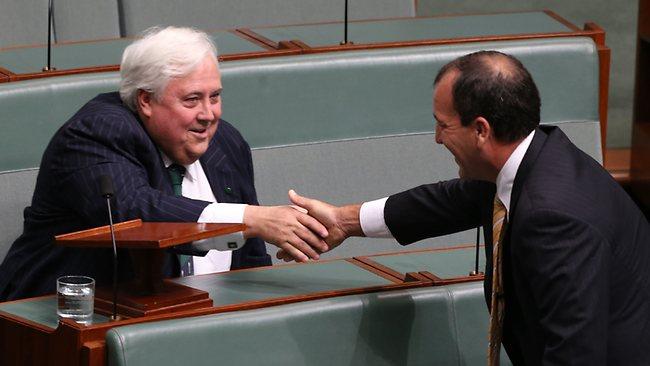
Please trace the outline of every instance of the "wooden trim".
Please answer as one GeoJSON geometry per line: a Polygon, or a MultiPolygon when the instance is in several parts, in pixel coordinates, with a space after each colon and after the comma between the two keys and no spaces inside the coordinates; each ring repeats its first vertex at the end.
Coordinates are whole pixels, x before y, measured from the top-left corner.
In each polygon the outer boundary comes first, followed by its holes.
{"type": "Polygon", "coordinates": [[[105,341],[101,340],[96,340],[83,343],[80,350],[81,356],[81,365],[104,366],[106,361],[105,346],[105,341]]]}
{"type": "Polygon", "coordinates": [[[276,49],[271,45],[261,41],[253,36],[249,35],[248,29],[233,29],[235,30],[230,30],[229,32],[239,37],[263,48],[268,50],[272,50],[276,49]]]}
{"type": "Polygon", "coordinates": [[[308,50],[312,48],[304,42],[300,40],[293,40],[290,42],[294,43],[294,45],[302,50],[308,50]]]}
{"type": "Polygon", "coordinates": [[[604,160],[604,167],[618,183],[624,186],[628,185],[630,182],[631,148],[610,148],[605,149],[604,160]]]}
{"type": "Polygon", "coordinates": [[[369,44],[336,45],[313,47],[308,44],[306,44],[309,49],[303,51],[309,53],[336,52],[354,50],[364,50],[390,48],[443,45],[455,44],[485,42],[502,41],[510,41],[534,39],[553,38],[582,37],[581,36],[593,38],[593,32],[582,31],[574,33],[542,33],[524,34],[501,36],[489,36],[427,40],[392,42],[369,44]]]}
{"type": "Polygon", "coordinates": [[[604,154],[606,148],[608,119],[608,109],[609,87],[610,70],[611,60],[611,49],[604,45],[597,45],[597,49],[599,60],[599,114],[601,138],[601,150],[604,154]]]}
{"type": "Polygon", "coordinates": [[[407,272],[405,276],[405,282],[429,282],[429,280],[424,276],[418,272],[407,272]]]}
{"type": "Polygon", "coordinates": [[[279,48],[279,44],[255,32],[248,28],[240,28],[235,30],[237,32],[241,34],[243,38],[246,38],[266,48],[278,50],[279,48]]]}
{"type": "Polygon", "coordinates": [[[547,14],[547,15],[562,24],[566,26],[574,31],[580,31],[580,28],[575,25],[567,20],[556,13],[549,9],[545,9],[541,11],[547,14]]]}
{"type": "Polygon", "coordinates": [[[7,82],[9,82],[12,75],[14,75],[14,73],[2,67],[0,67],[0,83],[7,82]]]}
{"type": "MultiPolygon", "coordinates": [[[[23,325],[27,327],[35,329],[42,332],[49,333],[54,332],[56,328],[52,328],[42,324],[20,317],[14,315],[10,313],[4,311],[0,311],[0,325],[2,324],[2,320],[6,320],[15,323],[23,325]]],[[[49,295],[53,297],[57,295],[49,295]]],[[[27,300],[34,300],[32,299],[24,299],[27,300]]]]}
{"type": "Polygon", "coordinates": [[[10,82],[27,80],[39,78],[43,78],[61,76],[79,74],[83,74],[105,72],[119,71],[119,65],[107,65],[105,66],[99,66],[89,67],[70,69],[59,70],[55,70],[44,72],[40,72],[20,74],[13,74],[10,78],[10,82]]]}
{"type": "Polygon", "coordinates": [[[433,286],[440,286],[454,284],[469,282],[480,281],[484,281],[484,274],[480,274],[472,276],[470,275],[443,279],[435,275],[428,271],[420,271],[420,275],[429,280],[433,283],[433,286]]]}
{"type": "MultiPolygon", "coordinates": [[[[104,226],[98,227],[71,233],[63,234],[55,236],[55,240],[73,240],[99,234],[103,234],[110,233],[110,225],[106,225],[104,226]]],[[[142,219],[135,219],[114,224],[113,226],[116,233],[125,230],[142,226],[142,219]]]]}
{"type": "Polygon", "coordinates": [[[596,44],[605,46],[605,42],[606,34],[603,28],[593,22],[586,22],[584,25],[584,31],[591,32],[594,34],[592,38],[593,38],[596,44]]]}
{"type": "MultiPolygon", "coordinates": [[[[371,255],[364,256],[360,257],[355,257],[356,259],[365,258],[371,258],[384,256],[403,255],[415,254],[416,253],[443,252],[457,250],[475,248],[477,244],[461,244],[459,245],[449,246],[437,248],[428,248],[412,250],[404,251],[400,251],[388,252],[371,255]]],[[[481,245],[482,248],[484,245],[481,245]]]]}
{"type": "Polygon", "coordinates": [[[378,263],[371,259],[367,257],[354,257],[353,259],[363,264],[365,268],[379,275],[383,274],[386,275],[381,277],[390,276],[391,278],[395,278],[399,280],[399,282],[406,282],[406,276],[403,274],[396,271],[391,268],[378,263]],[[371,270],[372,267],[375,270],[371,270]]]}

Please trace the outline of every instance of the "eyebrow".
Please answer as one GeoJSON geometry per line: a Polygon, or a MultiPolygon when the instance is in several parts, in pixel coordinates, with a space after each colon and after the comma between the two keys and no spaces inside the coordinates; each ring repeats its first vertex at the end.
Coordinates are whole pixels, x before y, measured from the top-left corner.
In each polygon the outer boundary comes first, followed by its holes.
{"type": "MultiPolygon", "coordinates": [[[[201,91],[195,90],[191,90],[191,91],[184,93],[184,96],[194,95],[195,94],[199,95],[203,95],[203,92],[201,91]]],[[[224,88],[220,88],[210,92],[209,95],[220,94],[222,93],[223,89],[224,88]]]]}

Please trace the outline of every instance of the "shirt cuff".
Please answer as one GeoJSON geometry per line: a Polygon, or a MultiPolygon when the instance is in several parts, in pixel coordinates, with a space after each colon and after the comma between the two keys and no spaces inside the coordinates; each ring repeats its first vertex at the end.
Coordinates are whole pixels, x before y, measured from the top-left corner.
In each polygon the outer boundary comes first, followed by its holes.
{"type": "Polygon", "coordinates": [[[234,223],[238,224],[243,223],[244,212],[246,204],[220,203],[210,203],[203,211],[197,221],[199,223],[234,223]]]}
{"type": "Polygon", "coordinates": [[[360,209],[359,216],[361,228],[365,236],[377,238],[393,238],[393,236],[385,223],[384,212],[384,208],[388,197],[363,203],[360,209]]]}
{"type": "MultiPolygon", "coordinates": [[[[199,223],[230,223],[239,224],[243,223],[244,211],[247,204],[221,203],[211,203],[203,210],[197,221],[199,223]]],[[[243,232],[240,231],[229,236],[231,240],[237,241],[237,248],[241,248],[245,242],[243,232]]],[[[200,245],[206,244],[208,247],[210,242],[214,241],[223,242],[219,237],[215,238],[205,239],[205,242],[202,241],[194,242],[200,245]]],[[[220,248],[220,250],[232,250],[232,248],[223,248],[217,245],[213,248],[205,249],[206,250],[220,248]]]]}

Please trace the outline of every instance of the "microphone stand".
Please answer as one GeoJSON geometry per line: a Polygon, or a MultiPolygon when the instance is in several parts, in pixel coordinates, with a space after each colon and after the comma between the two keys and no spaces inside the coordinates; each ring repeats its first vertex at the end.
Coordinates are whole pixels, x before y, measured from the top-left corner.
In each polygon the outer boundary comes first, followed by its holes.
{"type": "Polygon", "coordinates": [[[118,275],[118,260],[117,251],[111,205],[110,201],[113,195],[113,186],[111,178],[106,175],[100,177],[101,188],[102,190],[102,195],[106,200],[107,205],[111,238],[113,249],[113,312],[110,320],[118,320],[117,313],[118,275]]]}
{"type": "Polygon", "coordinates": [[[475,276],[483,274],[479,271],[479,256],[480,236],[480,227],[481,226],[477,227],[476,236],[475,258],[475,266],[474,270],[469,273],[470,276],[475,276]]]}
{"type": "Polygon", "coordinates": [[[348,40],[348,0],[345,0],[345,5],[344,24],[344,41],[340,41],[340,45],[346,45],[353,44],[353,42],[349,41],[348,40]]]}
{"type": "Polygon", "coordinates": [[[51,37],[53,12],[53,0],[49,0],[48,7],[48,29],[47,52],[47,66],[43,67],[42,71],[52,71],[57,69],[51,66],[51,37]]]}

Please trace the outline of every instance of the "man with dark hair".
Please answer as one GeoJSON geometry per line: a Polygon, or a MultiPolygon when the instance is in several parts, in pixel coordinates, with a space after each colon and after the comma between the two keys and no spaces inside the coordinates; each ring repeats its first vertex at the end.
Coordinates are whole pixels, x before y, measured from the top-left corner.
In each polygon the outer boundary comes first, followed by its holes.
{"type": "MultiPolygon", "coordinates": [[[[540,97],[531,76],[521,63],[511,56],[491,51],[466,55],[445,66],[435,79],[434,114],[436,121],[436,140],[453,154],[458,165],[460,178],[422,186],[383,199],[360,204],[337,207],[290,192],[291,201],[307,210],[328,228],[330,250],[350,236],[395,237],[402,245],[479,226],[484,226],[487,262],[484,287],[490,313],[488,365],[498,364],[501,341],[514,365],[650,365],[650,348],[643,346],[650,337],[650,228],[646,219],[622,189],[600,165],[572,144],[558,127],[540,126],[540,97]]],[[[277,257],[289,259],[281,250],[277,257]]]]}

